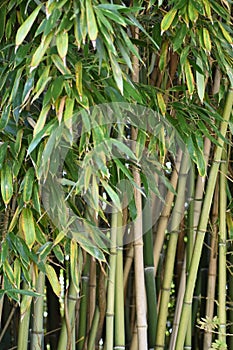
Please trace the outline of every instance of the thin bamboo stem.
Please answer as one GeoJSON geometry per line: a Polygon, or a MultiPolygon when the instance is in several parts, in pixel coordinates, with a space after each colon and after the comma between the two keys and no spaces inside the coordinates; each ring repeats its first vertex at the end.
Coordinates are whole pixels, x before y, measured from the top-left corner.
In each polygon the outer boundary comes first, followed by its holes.
{"type": "MultiPolygon", "coordinates": [[[[20,350],[27,350],[28,348],[29,334],[29,327],[31,311],[31,307],[32,297],[27,295],[23,295],[20,310],[20,321],[18,335],[18,347],[16,347],[20,350]]],[[[24,284],[24,289],[28,289],[28,285],[24,284]]]]}
{"type": "Polygon", "coordinates": [[[41,271],[40,271],[37,278],[36,291],[41,295],[36,298],[34,302],[33,323],[32,331],[31,344],[31,350],[41,350],[43,347],[44,336],[43,323],[43,313],[44,299],[43,292],[44,294],[45,280],[45,274],[41,271]]]}
{"type": "Polygon", "coordinates": [[[143,237],[144,245],[144,268],[146,289],[147,301],[147,305],[149,305],[147,310],[148,324],[148,343],[149,349],[154,349],[156,336],[157,318],[157,299],[155,282],[154,273],[154,266],[153,247],[153,243],[152,220],[152,214],[150,210],[144,211],[143,212],[143,225],[148,228],[148,223],[150,228],[147,232],[146,231],[143,237]]]}
{"type": "Polygon", "coordinates": [[[170,293],[173,275],[175,258],[176,254],[176,249],[178,238],[179,226],[184,212],[185,196],[185,191],[189,161],[188,154],[184,153],[179,174],[178,184],[177,195],[171,226],[171,232],[169,238],[168,246],[166,256],[165,269],[162,287],[161,299],[160,301],[158,319],[157,329],[155,350],[161,349],[165,345],[166,323],[167,325],[168,306],[170,297],[170,293]]]}
{"type": "Polygon", "coordinates": [[[96,306],[96,307],[93,318],[92,319],[92,324],[90,330],[90,332],[88,340],[87,350],[94,350],[95,348],[96,334],[97,336],[98,324],[100,315],[98,306],[96,306]]]}
{"type": "MultiPolygon", "coordinates": [[[[155,275],[156,275],[158,267],[160,255],[164,242],[165,232],[167,228],[167,225],[172,207],[172,206],[174,199],[174,193],[170,191],[168,191],[168,192],[165,199],[165,204],[161,214],[156,232],[154,244],[154,267],[155,275]]],[[[175,169],[173,170],[170,182],[171,186],[175,189],[176,189],[178,180],[178,175],[180,167],[181,156],[181,152],[180,150],[178,157],[175,169]]]]}
{"type": "MultiPolygon", "coordinates": [[[[144,274],[143,249],[143,243],[142,210],[142,204],[141,193],[136,187],[134,190],[135,202],[137,210],[137,217],[134,224],[134,238],[135,236],[134,245],[135,257],[134,261],[135,271],[136,303],[137,325],[138,341],[138,345],[139,349],[143,349],[148,348],[147,331],[146,303],[145,283],[144,274]]],[[[134,180],[138,187],[141,188],[141,182],[140,175],[137,169],[134,169],[133,172],[134,180]]],[[[133,139],[136,139],[136,135],[133,135],[133,139]]]]}
{"type": "MultiPolygon", "coordinates": [[[[188,242],[188,247],[190,259],[193,253],[193,248],[195,240],[197,228],[201,212],[202,201],[204,193],[206,178],[198,175],[196,183],[194,200],[190,204],[190,210],[192,210],[192,219],[193,224],[190,224],[188,242]]],[[[176,341],[182,308],[185,290],[186,280],[187,267],[186,258],[186,254],[185,254],[182,272],[178,294],[173,326],[169,350],[174,350],[176,341]]],[[[204,141],[204,153],[206,165],[206,170],[209,159],[211,144],[210,140],[206,137],[204,141]]],[[[191,260],[189,260],[190,265],[191,260]]]]}
{"type": "MultiPolygon", "coordinates": [[[[124,311],[124,299],[123,276],[123,251],[122,244],[123,244],[121,232],[119,230],[117,238],[117,245],[116,268],[115,291],[115,344],[114,349],[125,349],[125,332],[124,311]]],[[[122,228],[122,217],[121,213],[118,213],[118,226],[122,228]]]]}
{"type": "Polygon", "coordinates": [[[84,345],[86,336],[87,320],[87,312],[88,306],[87,308],[88,296],[88,290],[89,278],[90,260],[90,256],[88,253],[86,256],[86,260],[81,279],[82,279],[82,286],[80,302],[79,317],[80,318],[79,323],[78,336],[79,340],[77,344],[77,350],[82,350],[84,345]]]}
{"type": "Polygon", "coordinates": [[[69,337],[72,344],[72,330],[75,330],[74,324],[75,318],[75,308],[77,300],[78,300],[79,294],[76,289],[76,288],[71,280],[70,284],[67,298],[65,310],[66,317],[63,321],[60,335],[57,350],[63,350],[65,349],[70,350],[71,344],[69,344],[69,337]]]}
{"type": "MultiPolygon", "coordinates": [[[[218,232],[218,228],[217,219],[218,221],[219,191],[217,184],[216,187],[213,204],[212,217],[212,235],[210,253],[210,260],[208,276],[207,296],[206,305],[206,316],[212,319],[214,315],[214,309],[215,291],[216,287],[217,257],[217,250],[218,232]]],[[[211,347],[212,341],[212,337],[213,333],[210,331],[205,331],[204,337],[203,350],[207,350],[211,347]]]]}
{"type": "Polygon", "coordinates": [[[111,350],[113,349],[114,337],[114,314],[115,292],[115,285],[116,263],[116,248],[117,238],[118,214],[116,213],[112,213],[111,232],[111,247],[110,252],[109,273],[108,280],[107,295],[107,299],[106,322],[106,338],[105,349],[107,350],[111,350]]]}
{"type": "Polygon", "coordinates": [[[229,120],[231,114],[233,101],[233,90],[231,87],[227,96],[226,102],[223,114],[223,120],[221,124],[220,131],[222,138],[220,136],[218,139],[218,144],[216,147],[214,155],[214,161],[211,167],[206,193],[203,205],[202,212],[197,232],[197,236],[194,248],[194,253],[192,257],[190,268],[184,300],[184,304],[182,310],[180,325],[177,338],[176,346],[175,350],[179,350],[183,348],[186,334],[188,321],[190,316],[192,302],[192,298],[199,264],[201,255],[202,248],[209,217],[209,215],[217,177],[222,154],[222,148],[224,144],[224,138],[225,138],[229,120]]]}
{"type": "Polygon", "coordinates": [[[220,176],[220,197],[219,210],[220,208],[219,217],[219,269],[218,292],[218,307],[219,329],[219,340],[226,343],[226,287],[227,283],[226,278],[226,267],[227,263],[226,258],[226,215],[227,197],[226,190],[227,178],[226,180],[228,165],[227,167],[226,152],[226,146],[223,151],[222,160],[223,161],[220,166],[220,171],[221,169],[220,176]]]}

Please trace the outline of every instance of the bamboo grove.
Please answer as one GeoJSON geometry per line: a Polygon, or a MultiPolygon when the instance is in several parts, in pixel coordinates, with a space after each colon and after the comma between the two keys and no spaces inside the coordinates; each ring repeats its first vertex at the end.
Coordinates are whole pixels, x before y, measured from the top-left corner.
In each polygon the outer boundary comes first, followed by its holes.
{"type": "Polygon", "coordinates": [[[0,0],[0,176],[1,184],[0,207],[0,349],[5,350],[47,349],[60,350],[128,349],[132,350],[233,349],[233,275],[232,162],[233,46],[232,8],[229,0],[150,0],[146,1],[70,0],[0,0]],[[180,147],[176,149],[175,138],[180,147]]]}

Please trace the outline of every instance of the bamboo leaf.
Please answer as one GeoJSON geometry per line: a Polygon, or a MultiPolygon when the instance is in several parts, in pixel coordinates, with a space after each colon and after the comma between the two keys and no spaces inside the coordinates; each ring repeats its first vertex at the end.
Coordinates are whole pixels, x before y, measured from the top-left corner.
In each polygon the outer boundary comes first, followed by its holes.
{"type": "Polygon", "coordinates": [[[82,64],[81,60],[79,61],[75,64],[75,72],[76,86],[79,96],[82,97],[82,68],[82,64]]]}
{"type": "Polygon", "coordinates": [[[178,10],[174,8],[172,9],[168,12],[166,14],[163,18],[161,24],[161,35],[167,30],[169,29],[176,15],[177,11],[178,10]]]}
{"type": "Polygon", "coordinates": [[[16,34],[16,48],[23,42],[30,30],[40,10],[43,5],[41,4],[36,7],[36,8],[26,20],[19,28],[16,34]]]}
{"type": "Polygon", "coordinates": [[[212,48],[212,47],[209,31],[208,32],[207,28],[203,28],[203,39],[205,48],[208,53],[210,53],[212,48]]]}
{"type": "Polygon", "coordinates": [[[21,232],[22,232],[24,239],[28,247],[31,248],[33,245],[35,241],[36,237],[35,230],[35,226],[33,216],[31,209],[27,208],[23,208],[21,213],[19,223],[21,232]]]}
{"type": "Polygon", "coordinates": [[[96,41],[98,34],[98,29],[94,12],[92,4],[92,0],[86,0],[86,19],[88,31],[88,35],[89,35],[91,41],[96,41]]]}
{"type": "Polygon", "coordinates": [[[186,60],[184,67],[185,74],[188,90],[191,97],[194,91],[194,79],[192,71],[190,64],[188,60],[186,60]]]}
{"type": "Polygon", "coordinates": [[[34,70],[40,63],[49,46],[54,35],[54,34],[52,31],[48,36],[44,37],[43,36],[40,44],[39,47],[38,47],[33,55],[32,60],[30,65],[31,67],[30,71],[34,70]]]}
{"type": "Polygon", "coordinates": [[[11,168],[9,164],[7,163],[5,163],[2,168],[1,173],[1,190],[2,198],[6,206],[9,203],[12,197],[13,193],[13,176],[11,168]]]}
{"type": "Polygon", "coordinates": [[[159,107],[160,110],[163,116],[165,115],[166,111],[166,104],[163,97],[162,93],[157,93],[157,99],[159,107]]]}
{"type": "Polygon", "coordinates": [[[109,51],[109,53],[111,64],[112,69],[115,82],[116,82],[117,86],[123,96],[123,84],[122,71],[117,61],[115,56],[111,53],[109,51]]]}
{"type": "MultiPolygon", "coordinates": [[[[203,103],[205,91],[205,77],[203,73],[199,73],[198,69],[197,71],[196,69],[196,82],[198,95],[200,99],[201,103],[203,103]]],[[[204,70],[203,63],[199,56],[198,55],[196,63],[199,68],[200,66],[201,71],[203,72],[204,70]]]]}
{"type": "Polygon", "coordinates": [[[57,34],[56,38],[56,42],[58,53],[61,58],[63,61],[64,63],[64,58],[66,57],[68,50],[68,39],[69,37],[67,31],[61,31],[61,32],[57,34]]]}
{"type": "Polygon", "coordinates": [[[32,167],[27,170],[24,180],[23,195],[23,199],[26,204],[30,201],[32,195],[32,191],[34,180],[34,168],[32,167]]]}
{"type": "Polygon", "coordinates": [[[71,240],[70,247],[70,269],[72,281],[73,282],[77,292],[78,291],[79,291],[79,280],[78,261],[78,247],[77,242],[76,242],[73,240],[71,240]]]}
{"type": "Polygon", "coordinates": [[[51,265],[46,264],[45,266],[46,274],[47,277],[55,294],[59,297],[60,297],[61,291],[61,286],[58,279],[57,275],[54,269],[51,265]]]}
{"type": "Polygon", "coordinates": [[[103,188],[104,188],[111,199],[113,203],[113,207],[115,206],[119,212],[120,211],[122,210],[122,207],[119,196],[117,194],[105,180],[102,179],[100,180],[103,186],[103,188]]]}

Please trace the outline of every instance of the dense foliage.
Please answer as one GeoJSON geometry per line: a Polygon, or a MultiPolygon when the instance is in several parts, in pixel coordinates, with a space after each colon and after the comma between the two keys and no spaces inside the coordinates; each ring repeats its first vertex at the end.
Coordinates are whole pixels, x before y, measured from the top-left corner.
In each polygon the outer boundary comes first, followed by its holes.
{"type": "Polygon", "coordinates": [[[0,142],[0,168],[1,182],[0,215],[1,224],[0,281],[0,339],[1,349],[42,349],[103,349],[145,349],[224,349],[232,347],[233,320],[232,245],[232,154],[231,150],[233,87],[232,15],[231,2],[226,0],[132,1],[128,2],[97,0],[48,1],[2,0],[0,4],[0,142]],[[188,188],[182,175],[186,172],[191,158],[188,188]],[[181,146],[181,152],[177,152],[176,141],[181,146]]]}

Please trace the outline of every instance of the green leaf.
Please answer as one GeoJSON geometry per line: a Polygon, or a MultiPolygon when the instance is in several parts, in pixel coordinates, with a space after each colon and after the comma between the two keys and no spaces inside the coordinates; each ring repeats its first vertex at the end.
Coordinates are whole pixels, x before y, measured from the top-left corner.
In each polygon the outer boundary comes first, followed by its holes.
{"type": "Polygon", "coordinates": [[[23,201],[27,204],[30,200],[32,195],[32,191],[34,180],[34,169],[35,168],[31,167],[27,170],[24,180],[23,193],[23,201]]]}
{"type": "Polygon", "coordinates": [[[59,297],[60,297],[61,291],[61,286],[58,279],[57,275],[54,269],[51,265],[46,264],[45,266],[46,274],[47,277],[55,294],[59,297]]]}
{"type": "Polygon", "coordinates": [[[9,203],[12,197],[13,193],[13,176],[11,168],[9,164],[7,163],[5,163],[2,168],[1,173],[1,190],[2,198],[6,206],[9,203]]]}
{"type": "MultiPolygon", "coordinates": [[[[198,95],[200,99],[201,103],[203,103],[205,91],[205,78],[204,74],[200,73],[196,70],[196,82],[198,95]]],[[[201,71],[204,72],[203,62],[202,61],[198,55],[196,63],[199,68],[200,66],[201,71]]]]}
{"type": "Polygon", "coordinates": [[[94,12],[92,4],[92,0],[86,0],[86,19],[88,31],[88,35],[89,35],[91,41],[96,41],[98,33],[98,29],[94,12]]]}
{"type": "Polygon", "coordinates": [[[78,247],[77,242],[76,242],[73,240],[71,240],[70,245],[70,269],[72,281],[77,291],[79,291],[79,279],[78,262],[78,247]]]}
{"type": "Polygon", "coordinates": [[[31,248],[32,247],[34,243],[36,238],[35,229],[35,225],[32,212],[31,209],[27,208],[23,208],[21,213],[19,221],[20,229],[23,235],[25,241],[29,248],[31,248]]]}
{"type": "Polygon", "coordinates": [[[36,7],[36,8],[26,20],[19,28],[16,34],[16,48],[21,44],[29,32],[40,10],[43,5],[41,4],[36,7]]]}
{"type": "Polygon", "coordinates": [[[123,84],[122,71],[117,61],[115,56],[111,53],[109,51],[110,62],[111,60],[111,65],[113,73],[114,79],[122,95],[123,95],[123,84]]]}
{"type": "Polygon", "coordinates": [[[119,212],[120,211],[122,210],[122,207],[119,196],[117,194],[105,180],[102,179],[100,180],[102,184],[104,189],[107,193],[111,199],[113,203],[113,207],[115,206],[119,212]]]}
{"type": "Polygon", "coordinates": [[[54,35],[54,33],[52,32],[45,37],[43,36],[40,44],[33,55],[32,60],[30,65],[31,67],[30,71],[34,70],[40,63],[49,46],[54,35]]]}
{"type": "Polygon", "coordinates": [[[185,74],[188,90],[190,95],[192,96],[192,95],[194,91],[194,79],[192,71],[190,64],[188,60],[186,60],[184,67],[185,74]]]}
{"type": "Polygon", "coordinates": [[[56,44],[59,56],[60,56],[64,63],[64,58],[66,57],[68,50],[68,39],[69,37],[67,32],[65,31],[61,31],[61,32],[57,34],[56,39],[56,44]]]}
{"type": "Polygon", "coordinates": [[[176,15],[177,11],[178,10],[174,8],[172,9],[168,12],[166,14],[163,18],[161,24],[161,35],[167,30],[169,29],[176,15]]]}

